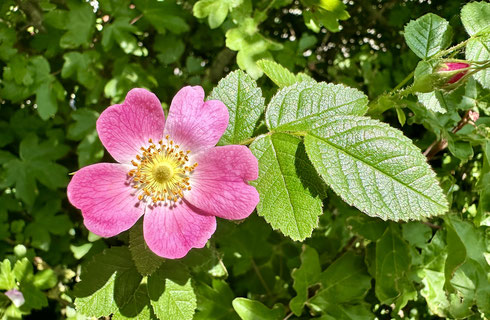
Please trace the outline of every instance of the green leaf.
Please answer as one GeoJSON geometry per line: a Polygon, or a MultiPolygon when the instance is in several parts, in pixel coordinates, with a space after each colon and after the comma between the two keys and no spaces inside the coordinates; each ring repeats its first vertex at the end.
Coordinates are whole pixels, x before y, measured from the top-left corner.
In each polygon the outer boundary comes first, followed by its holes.
{"type": "Polygon", "coordinates": [[[53,116],[57,112],[58,106],[56,97],[55,93],[53,89],[52,83],[45,83],[39,87],[36,91],[36,100],[37,108],[40,117],[44,120],[46,120],[53,116]]]}
{"type": "Polygon", "coordinates": [[[13,269],[13,273],[17,281],[22,282],[32,282],[33,278],[33,273],[34,271],[32,263],[26,258],[22,258],[21,260],[16,261],[16,262],[13,269]]]}
{"type": "Polygon", "coordinates": [[[32,211],[32,214],[35,220],[28,224],[24,231],[24,234],[27,239],[32,238],[31,244],[32,246],[46,251],[50,249],[51,238],[50,234],[57,235],[63,235],[67,234],[69,229],[73,227],[73,226],[69,218],[66,214],[55,214],[61,212],[61,202],[59,198],[55,198],[46,202],[43,207],[39,208],[35,207],[32,211]]]}
{"type": "Polygon", "coordinates": [[[376,319],[376,318],[370,309],[371,309],[370,305],[366,303],[354,304],[331,304],[329,303],[326,310],[327,314],[319,318],[319,320],[357,320],[376,319]]]}
{"type": "Polygon", "coordinates": [[[105,26],[102,32],[102,39],[101,43],[105,51],[109,51],[115,43],[127,54],[131,54],[137,56],[144,56],[148,55],[148,50],[144,47],[140,46],[137,39],[134,34],[138,32],[138,28],[130,23],[130,17],[117,17],[114,22],[109,25],[105,26]]]}
{"type": "Polygon", "coordinates": [[[412,245],[421,248],[425,247],[432,236],[432,229],[428,226],[420,222],[410,222],[402,225],[402,230],[404,239],[408,241],[412,245]]]}
{"type": "Polygon", "coordinates": [[[399,236],[400,232],[398,226],[392,223],[383,236],[377,241],[376,248],[376,277],[375,292],[377,297],[382,304],[390,304],[395,303],[397,311],[405,306],[408,300],[416,298],[416,292],[411,282],[408,278],[408,274],[410,270],[411,264],[410,248],[406,242],[399,236]]]}
{"type": "Polygon", "coordinates": [[[242,320],[276,320],[283,319],[285,314],[284,309],[278,307],[276,308],[270,309],[265,306],[261,302],[244,298],[237,298],[233,300],[233,307],[238,314],[242,320]]]}
{"type": "Polygon", "coordinates": [[[432,313],[444,318],[448,316],[447,311],[449,307],[449,302],[446,295],[444,288],[445,277],[443,272],[434,271],[429,269],[424,269],[422,281],[424,288],[420,290],[420,294],[426,299],[428,306],[432,313]]]}
{"type": "Polygon", "coordinates": [[[341,0],[323,0],[319,1],[311,0],[303,0],[304,5],[308,7],[308,9],[304,11],[303,15],[306,26],[313,31],[318,33],[322,25],[330,31],[335,32],[341,31],[340,30],[339,20],[346,20],[350,17],[349,13],[345,10],[346,6],[341,0]]]}
{"type": "Polygon", "coordinates": [[[261,89],[257,87],[256,82],[249,76],[240,70],[228,74],[224,79],[223,78],[213,90],[207,100],[220,100],[227,106],[229,113],[229,124],[219,143],[220,145],[237,144],[252,136],[258,121],[265,109],[264,100],[261,89]]]}
{"type": "Polygon", "coordinates": [[[220,26],[225,20],[228,14],[228,12],[237,7],[244,1],[242,0],[200,0],[196,2],[193,8],[193,13],[195,17],[200,18],[204,18],[208,17],[208,22],[211,29],[214,29],[220,26]]]}
{"type": "Polygon", "coordinates": [[[143,17],[151,23],[159,33],[163,34],[167,30],[173,33],[178,34],[189,31],[190,28],[186,20],[185,12],[181,6],[175,1],[164,1],[142,0],[136,0],[134,2],[137,8],[142,11],[143,17]]]}
{"type": "Polygon", "coordinates": [[[466,30],[470,36],[483,32],[487,32],[490,31],[490,3],[483,1],[479,2],[472,2],[465,5],[461,10],[461,20],[466,30]]]}
{"type": "Polygon", "coordinates": [[[148,291],[153,309],[157,317],[161,320],[183,319],[182,320],[192,319],[196,308],[196,296],[193,289],[188,271],[178,262],[167,261],[155,272],[148,278],[148,291]]]}
{"type": "Polygon", "coordinates": [[[233,308],[232,303],[235,296],[227,283],[222,280],[212,279],[212,287],[200,282],[196,287],[197,301],[198,299],[197,308],[197,312],[193,320],[206,320],[210,319],[217,320],[232,320],[239,319],[233,308]]]}
{"type": "Polygon", "coordinates": [[[15,55],[18,50],[14,48],[14,44],[16,41],[16,30],[8,26],[4,22],[0,22],[0,60],[6,61],[15,55]]]}
{"type": "Polygon", "coordinates": [[[150,250],[145,241],[143,234],[143,224],[141,218],[131,229],[129,235],[129,248],[131,252],[131,256],[135,264],[138,271],[144,276],[149,275],[156,271],[160,266],[163,263],[164,259],[158,256],[150,250]]]}
{"type": "Polygon", "coordinates": [[[278,229],[284,234],[295,240],[302,240],[310,236],[313,230],[318,224],[318,217],[322,212],[322,184],[307,157],[304,150],[304,146],[299,138],[283,133],[264,135],[254,141],[250,148],[253,154],[257,157],[259,164],[259,176],[257,180],[250,183],[256,187],[260,195],[260,201],[257,207],[258,214],[266,219],[274,229],[278,229]]]}
{"type": "Polygon", "coordinates": [[[131,255],[129,249],[125,247],[113,247],[93,257],[82,269],[81,280],[75,287],[74,293],[76,297],[75,304],[78,311],[87,316],[97,317],[108,316],[116,311],[125,307],[132,299],[141,281],[142,277],[137,271],[131,259],[131,255]]]}
{"type": "Polygon", "coordinates": [[[297,294],[294,298],[290,300],[289,307],[296,316],[300,316],[302,313],[304,305],[308,298],[308,288],[313,285],[319,282],[319,280],[321,269],[319,257],[317,251],[313,248],[303,245],[303,250],[301,254],[301,267],[293,270],[291,275],[294,281],[293,283],[293,287],[297,294]]]}
{"type": "Polygon", "coordinates": [[[266,112],[266,123],[270,130],[306,130],[312,127],[314,123],[322,119],[337,115],[363,115],[367,110],[368,99],[363,93],[358,90],[340,85],[322,83],[302,82],[282,89],[274,96],[270,102],[266,112]]]}
{"type": "Polygon", "coordinates": [[[487,251],[483,227],[478,229],[472,224],[466,221],[463,221],[455,216],[446,217],[447,229],[448,256],[446,261],[445,270],[445,288],[454,293],[450,295],[451,305],[450,309],[452,314],[459,317],[471,315],[471,305],[476,304],[479,310],[486,315],[490,315],[490,282],[487,277],[490,272],[490,266],[482,253],[487,251]]]}
{"type": "Polygon", "coordinates": [[[96,121],[99,116],[99,113],[93,110],[84,108],[82,109],[78,109],[73,112],[71,116],[75,122],[71,124],[68,128],[67,138],[78,141],[83,139],[87,135],[94,131],[96,127],[96,121]]]}
{"type": "Polygon", "coordinates": [[[154,48],[157,52],[161,52],[157,56],[158,60],[165,64],[169,64],[177,62],[183,54],[185,50],[185,45],[181,37],[169,33],[165,35],[158,34],[155,39],[154,48]]]}
{"type": "Polygon", "coordinates": [[[29,281],[30,282],[24,282],[20,284],[19,289],[23,294],[25,299],[25,302],[21,309],[41,309],[48,306],[48,300],[46,294],[41,291],[35,287],[33,283],[29,281]]]}
{"type": "Polygon", "coordinates": [[[93,64],[97,62],[98,59],[100,59],[99,54],[95,51],[87,51],[82,53],[78,52],[69,52],[64,54],[63,57],[65,61],[60,75],[64,78],[72,77],[76,79],[82,85],[89,89],[93,89],[97,84],[100,79],[98,72],[94,69],[93,64]]]}
{"type": "Polygon", "coordinates": [[[271,257],[273,253],[273,246],[267,241],[271,235],[272,230],[268,224],[261,218],[257,215],[252,215],[239,225],[233,223],[225,224],[228,228],[228,232],[221,236],[217,235],[216,240],[219,244],[220,250],[224,255],[223,259],[226,266],[232,266],[232,275],[237,276],[242,275],[253,268],[253,261],[258,260],[262,261],[271,257]]]}
{"type": "Polygon", "coordinates": [[[279,64],[271,60],[264,60],[257,61],[257,64],[262,71],[280,88],[295,84],[297,81],[296,76],[290,71],[279,64]]]}
{"type": "MultiPolygon", "coordinates": [[[[483,35],[485,36],[472,39],[470,39],[466,46],[466,50],[465,52],[467,60],[479,62],[485,62],[490,60],[490,34],[483,35]]],[[[490,89],[490,68],[487,68],[479,71],[472,76],[486,89],[490,89]]]]}
{"type": "Polygon", "coordinates": [[[130,298],[127,303],[123,308],[119,308],[110,319],[117,320],[135,319],[139,320],[148,319],[153,319],[151,306],[146,284],[141,284],[138,288],[130,298]]]}
{"type": "Polygon", "coordinates": [[[63,48],[68,49],[76,48],[82,45],[87,46],[91,41],[92,34],[95,29],[95,14],[92,7],[86,2],[81,2],[72,0],[67,3],[69,8],[66,26],[67,31],[60,39],[60,46],[63,48]]]}
{"type": "Polygon", "coordinates": [[[352,252],[347,252],[341,257],[333,262],[320,276],[320,282],[322,286],[320,290],[311,300],[310,304],[317,305],[320,309],[328,311],[328,304],[335,304],[359,302],[363,299],[367,292],[371,287],[371,278],[368,274],[362,257],[356,255],[352,252]]]}
{"type": "Polygon", "coordinates": [[[237,63],[240,68],[247,71],[247,72],[252,78],[256,79],[262,76],[263,72],[256,64],[257,61],[263,59],[272,59],[272,55],[269,51],[279,50],[283,48],[281,44],[275,42],[265,37],[257,31],[256,21],[249,17],[244,20],[238,28],[229,29],[226,33],[226,46],[232,50],[238,51],[237,58],[237,63]]]}
{"type": "Polygon", "coordinates": [[[333,190],[347,202],[370,216],[377,216],[384,219],[399,220],[419,219],[425,217],[443,214],[447,211],[448,204],[433,172],[418,148],[398,130],[378,121],[363,117],[349,116],[339,116],[326,119],[309,132],[305,138],[306,151],[313,164],[321,176],[333,190]]]}
{"type": "Polygon", "coordinates": [[[307,81],[315,83],[315,80],[306,74],[302,73],[295,75],[287,69],[274,61],[270,60],[263,59],[258,61],[257,64],[262,71],[280,88],[286,87],[294,84],[298,82],[307,81]]]}
{"type": "Polygon", "coordinates": [[[358,215],[349,217],[346,221],[350,226],[354,232],[369,240],[374,241],[378,240],[384,233],[387,227],[388,223],[378,218],[369,217],[363,214],[358,215]]]}
{"type": "Polygon", "coordinates": [[[428,13],[414,21],[410,21],[405,27],[404,32],[405,40],[412,51],[419,57],[423,59],[429,58],[433,56],[450,45],[452,36],[452,28],[446,20],[432,13],[428,13]]]}
{"type": "Polygon", "coordinates": [[[33,280],[33,283],[35,287],[41,290],[45,290],[53,288],[58,282],[57,276],[53,270],[51,269],[46,269],[36,273],[33,280]]]}
{"type": "Polygon", "coordinates": [[[11,265],[10,261],[8,259],[4,259],[0,264],[0,289],[3,290],[9,290],[14,288],[16,284],[15,281],[15,277],[13,271],[12,273],[11,265]]]}

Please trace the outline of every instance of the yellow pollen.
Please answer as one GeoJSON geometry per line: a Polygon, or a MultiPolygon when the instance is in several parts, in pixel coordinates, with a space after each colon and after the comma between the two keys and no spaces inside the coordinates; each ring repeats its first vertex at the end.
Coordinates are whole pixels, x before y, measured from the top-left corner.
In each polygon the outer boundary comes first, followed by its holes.
{"type": "Polygon", "coordinates": [[[156,146],[152,139],[148,140],[149,146],[140,148],[140,154],[135,155],[135,159],[131,161],[132,165],[137,168],[131,169],[127,174],[133,188],[136,189],[135,194],[140,201],[149,201],[155,204],[166,201],[175,202],[184,197],[185,192],[191,190],[189,181],[190,176],[197,166],[197,163],[189,163],[189,159],[190,149],[185,152],[178,150],[180,146],[175,144],[167,134],[164,140],[159,140],[156,146]]]}

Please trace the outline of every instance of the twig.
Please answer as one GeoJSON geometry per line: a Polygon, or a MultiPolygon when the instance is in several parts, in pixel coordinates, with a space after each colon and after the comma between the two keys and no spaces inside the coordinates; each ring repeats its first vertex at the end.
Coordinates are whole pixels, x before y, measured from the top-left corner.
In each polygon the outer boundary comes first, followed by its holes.
{"type": "MultiPolygon", "coordinates": [[[[439,141],[435,141],[425,150],[423,154],[427,157],[428,160],[430,160],[439,152],[443,150],[448,147],[448,143],[447,139],[442,139],[439,141]]],[[[455,127],[450,132],[455,133],[462,129],[466,124],[471,123],[472,123],[472,118],[475,117],[475,111],[469,110],[467,110],[465,114],[455,127]]]]}
{"type": "Polygon", "coordinates": [[[421,222],[424,224],[432,228],[433,229],[442,229],[442,227],[429,222],[421,222]]]}
{"type": "Polygon", "coordinates": [[[134,18],[130,21],[131,26],[132,25],[137,22],[137,21],[143,17],[143,14],[140,14],[140,15],[134,18]]]}
{"type": "Polygon", "coordinates": [[[272,293],[269,288],[267,284],[262,276],[260,271],[253,258],[251,260],[252,266],[258,277],[261,283],[266,290],[268,295],[271,295],[272,293]]]}

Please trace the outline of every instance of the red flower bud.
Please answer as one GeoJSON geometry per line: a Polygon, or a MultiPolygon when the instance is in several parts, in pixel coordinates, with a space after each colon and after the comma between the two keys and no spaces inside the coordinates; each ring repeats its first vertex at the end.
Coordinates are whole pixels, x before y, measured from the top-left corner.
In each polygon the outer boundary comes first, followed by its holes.
{"type": "MultiPolygon", "coordinates": [[[[470,67],[470,65],[466,63],[456,62],[448,62],[443,64],[441,68],[440,67],[439,72],[446,72],[455,71],[460,69],[464,69],[470,67]]],[[[449,79],[448,84],[452,84],[456,82],[462,78],[467,72],[469,70],[465,70],[463,71],[455,74],[449,79]]]]}

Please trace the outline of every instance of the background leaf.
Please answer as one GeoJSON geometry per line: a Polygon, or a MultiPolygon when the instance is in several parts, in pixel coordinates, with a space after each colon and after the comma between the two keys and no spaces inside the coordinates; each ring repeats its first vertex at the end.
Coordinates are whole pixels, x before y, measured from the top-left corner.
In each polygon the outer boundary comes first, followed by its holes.
{"type": "Polygon", "coordinates": [[[429,13],[413,21],[410,21],[405,27],[404,32],[405,40],[410,48],[419,58],[426,59],[433,56],[450,45],[452,34],[452,29],[446,20],[432,13],[429,13]]]}
{"type": "Polygon", "coordinates": [[[490,15],[490,3],[482,1],[480,2],[475,2],[467,3],[461,10],[461,20],[466,30],[470,36],[472,36],[481,32],[485,32],[490,31],[490,22],[488,18],[490,15]]]}
{"type": "Polygon", "coordinates": [[[143,226],[141,218],[131,229],[129,235],[129,249],[133,260],[137,269],[143,276],[150,275],[154,272],[160,267],[164,260],[164,259],[158,256],[150,250],[146,243],[144,239],[143,232],[143,226]]]}
{"type": "MultiPolygon", "coordinates": [[[[466,47],[466,59],[471,61],[484,62],[490,60],[490,33],[481,37],[473,39],[470,39],[466,47]]],[[[484,88],[490,89],[490,72],[488,68],[475,73],[473,76],[484,88]]]]}
{"type": "Polygon", "coordinates": [[[235,310],[239,315],[242,320],[249,320],[258,319],[271,320],[282,319],[284,315],[284,310],[279,308],[270,309],[265,306],[260,302],[244,298],[237,298],[233,300],[233,306],[235,310]]]}

